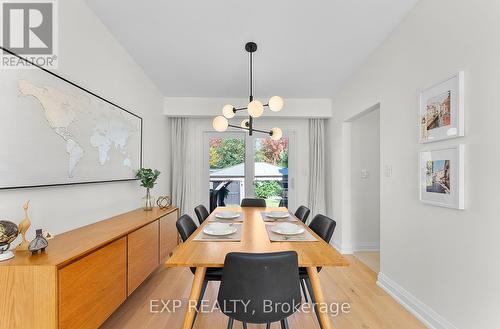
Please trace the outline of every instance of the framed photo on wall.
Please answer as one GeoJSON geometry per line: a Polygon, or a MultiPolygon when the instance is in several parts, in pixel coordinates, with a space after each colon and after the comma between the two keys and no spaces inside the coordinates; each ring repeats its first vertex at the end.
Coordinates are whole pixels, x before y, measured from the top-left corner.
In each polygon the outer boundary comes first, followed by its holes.
{"type": "Polygon", "coordinates": [[[464,209],[464,145],[459,143],[459,145],[441,149],[420,152],[420,201],[438,206],[459,209],[464,209]]]}
{"type": "Polygon", "coordinates": [[[464,136],[464,73],[462,71],[448,79],[422,91],[420,94],[420,113],[419,117],[420,123],[420,143],[425,143],[464,136]]]}

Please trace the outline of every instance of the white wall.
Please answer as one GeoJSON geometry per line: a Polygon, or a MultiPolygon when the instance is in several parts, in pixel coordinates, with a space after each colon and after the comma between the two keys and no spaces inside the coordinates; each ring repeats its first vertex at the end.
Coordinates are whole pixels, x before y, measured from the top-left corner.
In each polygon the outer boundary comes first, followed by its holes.
{"type": "MultiPolygon", "coordinates": [[[[467,1],[463,0],[421,0],[410,14],[385,42],[349,80],[333,102],[334,118],[330,120],[333,156],[333,182],[335,187],[342,185],[343,176],[348,169],[343,167],[343,121],[380,102],[381,137],[381,165],[392,165],[393,171],[392,177],[381,176],[381,270],[388,279],[407,293],[406,300],[421,307],[418,311],[435,327],[478,328],[500,328],[500,274],[498,238],[500,231],[499,210],[498,210],[500,174],[498,166],[500,160],[498,126],[500,116],[498,97],[500,82],[500,3],[496,0],[467,1]],[[418,99],[419,90],[442,80],[461,70],[465,71],[466,137],[458,139],[424,145],[418,143],[418,99]],[[466,143],[466,210],[461,211],[425,205],[419,201],[418,151],[457,143],[466,143]]],[[[332,200],[334,217],[344,226],[343,189],[335,188],[332,200]]],[[[343,243],[342,230],[337,230],[335,237],[337,243],[343,243]]]]}
{"type": "MultiPolygon", "coordinates": [[[[195,97],[166,97],[164,104],[164,114],[168,116],[197,117],[213,117],[217,115],[222,115],[222,107],[226,104],[230,104],[238,108],[245,107],[248,103],[248,98],[217,98],[195,97]]],[[[284,98],[284,109],[278,113],[265,109],[265,117],[296,118],[326,118],[331,117],[332,113],[331,109],[332,99],[316,98],[284,98]]],[[[237,112],[237,116],[248,116],[246,111],[237,112]]],[[[255,98],[260,100],[265,104],[269,99],[255,98]]]]}
{"type": "Polygon", "coordinates": [[[369,250],[379,250],[380,240],[380,147],[379,110],[377,109],[369,112],[356,119],[351,122],[351,210],[352,232],[352,247],[354,251],[369,250]],[[366,170],[366,175],[362,176],[362,170],[366,170]]]}
{"type": "MultiPolygon", "coordinates": [[[[143,117],[144,121],[144,165],[159,169],[165,172],[154,191],[158,194],[166,192],[167,153],[163,149],[168,142],[166,119],[162,113],[163,107],[163,98],[158,90],[88,7],[80,0],[58,1],[59,13],[59,68],[56,72],[62,76],[126,108],[143,117]]],[[[30,199],[32,226],[28,235],[33,237],[35,228],[44,228],[56,234],[139,207],[144,192],[137,182],[113,183],[0,191],[0,218],[19,222],[23,217],[22,206],[25,200],[30,199]]]]}

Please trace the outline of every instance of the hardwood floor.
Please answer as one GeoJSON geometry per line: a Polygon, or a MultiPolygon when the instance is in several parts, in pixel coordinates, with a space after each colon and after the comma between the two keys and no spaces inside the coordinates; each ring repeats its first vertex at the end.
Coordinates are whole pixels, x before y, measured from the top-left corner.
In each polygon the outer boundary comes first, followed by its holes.
{"type": "Polygon", "coordinates": [[[380,272],[380,252],[376,251],[365,251],[363,252],[355,252],[354,255],[357,258],[363,263],[376,273],[380,272]]]}
{"type": "MultiPolygon", "coordinates": [[[[349,328],[370,329],[374,328],[397,329],[425,328],[419,321],[376,285],[376,274],[354,256],[346,256],[351,265],[345,268],[325,268],[321,271],[320,276],[325,298],[328,302],[349,303],[351,308],[349,313],[331,317],[334,329],[349,328]]],[[[193,275],[187,268],[160,268],[150,276],[107,321],[103,324],[102,328],[127,328],[172,329],[181,327],[185,311],[185,306],[174,313],[150,313],[150,300],[163,299],[165,302],[170,299],[182,298],[184,302],[189,296],[193,275]]],[[[216,312],[199,314],[194,327],[198,329],[211,329],[226,328],[228,318],[217,310],[216,312]]],[[[289,319],[290,328],[320,328],[314,314],[299,313],[289,319]]],[[[204,298],[214,302],[218,291],[218,284],[210,282],[204,298]]],[[[265,328],[264,325],[249,325],[248,328],[265,328]]],[[[234,328],[242,328],[242,324],[236,321],[234,328]]],[[[272,329],[280,328],[278,324],[273,324],[272,329]]]]}

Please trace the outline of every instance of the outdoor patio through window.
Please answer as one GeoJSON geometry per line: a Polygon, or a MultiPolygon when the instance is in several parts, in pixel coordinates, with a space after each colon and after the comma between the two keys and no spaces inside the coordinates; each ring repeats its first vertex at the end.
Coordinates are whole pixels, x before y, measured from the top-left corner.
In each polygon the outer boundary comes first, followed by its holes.
{"type": "Polygon", "coordinates": [[[237,206],[245,196],[262,198],[266,200],[266,204],[271,207],[288,206],[288,145],[289,141],[286,136],[276,142],[270,138],[237,136],[225,137],[209,137],[209,151],[210,189],[210,207],[212,212],[217,206],[237,206]],[[246,150],[246,142],[253,144],[253,149],[246,150]],[[251,187],[245,187],[245,182],[251,182],[251,187]],[[246,170],[247,165],[249,169],[248,174],[246,170]],[[254,161],[247,164],[246,161],[254,161]]]}
{"type": "Polygon", "coordinates": [[[276,141],[268,137],[266,138],[255,138],[254,164],[254,193],[255,197],[261,198],[265,199],[268,207],[288,206],[288,138],[284,137],[276,141]]]}

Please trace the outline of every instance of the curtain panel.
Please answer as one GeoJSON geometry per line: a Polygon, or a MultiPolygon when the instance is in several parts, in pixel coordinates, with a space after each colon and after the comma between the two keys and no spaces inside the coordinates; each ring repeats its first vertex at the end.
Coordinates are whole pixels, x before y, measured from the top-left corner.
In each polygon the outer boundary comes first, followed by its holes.
{"type": "Polygon", "coordinates": [[[188,136],[188,118],[170,118],[171,150],[171,156],[170,177],[172,198],[172,202],[179,208],[180,214],[184,214],[186,211],[186,206],[188,182],[187,164],[188,136]]]}
{"type": "Polygon", "coordinates": [[[309,172],[308,204],[311,211],[311,215],[309,218],[309,222],[316,214],[325,214],[326,208],[326,178],[326,166],[325,143],[325,119],[318,119],[309,119],[309,172]]]}

